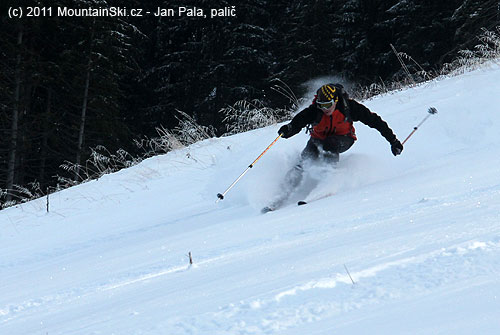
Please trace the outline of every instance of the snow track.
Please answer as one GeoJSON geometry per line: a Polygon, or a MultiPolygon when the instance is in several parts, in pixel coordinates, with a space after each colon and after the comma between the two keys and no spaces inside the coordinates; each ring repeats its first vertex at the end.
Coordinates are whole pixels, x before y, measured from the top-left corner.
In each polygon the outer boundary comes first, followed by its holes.
{"type": "Polygon", "coordinates": [[[16,335],[35,334],[199,334],[222,335],[257,334],[500,334],[500,134],[500,94],[500,67],[493,64],[488,68],[442,80],[364,102],[383,117],[402,139],[421,120],[430,105],[440,112],[428,120],[408,142],[401,156],[393,157],[386,141],[374,130],[356,123],[359,141],[342,158],[336,170],[318,170],[324,182],[309,193],[311,197],[334,191],[335,195],[299,207],[292,203],[277,211],[261,215],[259,211],[279,191],[284,172],[293,166],[308,137],[304,132],[288,140],[280,140],[221,202],[215,204],[216,198],[276,136],[279,125],[225,138],[207,140],[184,149],[148,159],[141,164],[91,182],[51,195],[51,211],[45,212],[45,198],[0,211],[0,334],[16,335]],[[187,253],[192,252],[194,264],[190,265],[187,253]]]}

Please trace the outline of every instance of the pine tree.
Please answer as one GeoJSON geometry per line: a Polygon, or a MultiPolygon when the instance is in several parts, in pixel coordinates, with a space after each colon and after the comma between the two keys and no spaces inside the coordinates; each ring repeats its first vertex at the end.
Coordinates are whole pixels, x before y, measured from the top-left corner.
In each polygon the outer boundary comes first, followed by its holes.
{"type": "MultiPolygon", "coordinates": [[[[408,62],[407,65],[411,73],[417,73],[421,67],[427,71],[437,70],[442,64],[439,57],[453,48],[452,41],[453,40],[454,28],[449,19],[456,7],[459,1],[455,1],[437,2],[429,0],[421,1],[409,0],[399,1],[399,2],[387,11],[390,15],[389,20],[389,24],[392,28],[394,32],[392,44],[398,52],[402,52],[412,57],[415,62],[408,62]]],[[[396,78],[405,76],[403,69],[401,69],[392,77],[396,78]]]]}
{"type": "Polygon", "coordinates": [[[459,50],[472,49],[478,44],[478,38],[481,34],[483,29],[488,30],[493,30],[500,25],[500,2],[497,0],[464,0],[458,5],[449,19],[455,30],[453,37],[453,45],[451,51],[440,57],[450,62],[450,57],[445,57],[451,54],[453,57],[459,50]]]}
{"type": "MultiPolygon", "coordinates": [[[[265,9],[267,2],[262,0],[255,0],[237,6],[238,16],[208,19],[180,17],[170,17],[166,20],[158,19],[155,38],[156,63],[149,72],[149,83],[157,94],[158,99],[148,112],[156,122],[170,128],[176,124],[175,111],[180,110],[187,113],[203,124],[221,128],[221,116],[217,113],[222,107],[242,99],[262,98],[264,87],[269,84],[264,81],[271,76],[271,67],[274,60],[271,51],[272,32],[265,30],[269,17],[265,9]]],[[[229,1],[196,1],[196,6],[206,9],[232,7],[229,1]]]]}

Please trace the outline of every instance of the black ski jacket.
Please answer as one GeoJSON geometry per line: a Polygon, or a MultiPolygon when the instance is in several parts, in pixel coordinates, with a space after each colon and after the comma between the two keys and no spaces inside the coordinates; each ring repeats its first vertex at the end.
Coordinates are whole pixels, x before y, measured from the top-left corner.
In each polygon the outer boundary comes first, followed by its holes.
{"type": "MultiPolygon", "coordinates": [[[[391,128],[388,125],[380,116],[372,112],[365,106],[351,99],[340,99],[336,107],[345,117],[345,121],[350,123],[359,121],[372,128],[377,129],[384,138],[391,144],[397,139],[391,128]]],[[[323,116],[323,112],[317,106],[315,100],[311,105],[298,113],[290,122],[291,128],[291,137],[301,131],[301,129],[308,125],[314,125],[318,123],[323,116]]]]}

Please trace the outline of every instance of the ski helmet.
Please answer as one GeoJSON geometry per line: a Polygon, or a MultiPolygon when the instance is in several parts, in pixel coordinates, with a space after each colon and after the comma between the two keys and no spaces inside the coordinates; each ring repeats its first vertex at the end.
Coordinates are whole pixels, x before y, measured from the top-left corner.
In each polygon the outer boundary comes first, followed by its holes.
{"type": "Polygon", "coordinates": [[[321,108],[327,108],[332,107],[333,103],[337,103],[341,94],[341,92],[340,88],[333,84],[325,84],[318,89],[316,97],[316,102],[319,106],[321,108]]]}

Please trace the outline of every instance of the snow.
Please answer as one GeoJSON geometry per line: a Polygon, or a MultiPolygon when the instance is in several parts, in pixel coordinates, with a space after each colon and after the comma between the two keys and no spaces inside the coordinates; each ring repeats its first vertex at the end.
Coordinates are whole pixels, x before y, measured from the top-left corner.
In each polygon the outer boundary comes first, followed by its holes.
{"type": "Polygon", "coordinates": [[[308,138],[304,131],[289,140],[279,140],[218,205],[216,194],[224,191],[274,139],[279,125],[224,138],[212,139],[147,160],[138,165],[50,196],[50,212],[46,213],[46,198],[0,211],[0,334],[338,334],[500,334],[500,156],[498,152],[500,121],[500,66],[492,64],[485,68],[456,77],[446,78],[363,102],[387,121],[402,141],[427,114],[428,107],[435,106],[439,113],[430,117],[407,143],[401,156],[393,157],[387,142],[376,131],[356,122],[358,142],[342,156],[337,170],[324,166],[310,168],[307,178],[312,184],[319,174],[323,182],[314,189],[301,189],[305,198],[332,192],[336,194],[300,207],[292,203],[278,211],[262,215],[259,210],[279,193],[280,182],[287,170],[293,166],[308,138]],[[193,254],[193,265],[189,264],[188,252],[193,254]]]}

